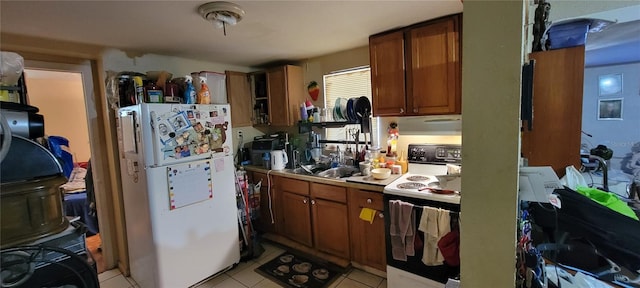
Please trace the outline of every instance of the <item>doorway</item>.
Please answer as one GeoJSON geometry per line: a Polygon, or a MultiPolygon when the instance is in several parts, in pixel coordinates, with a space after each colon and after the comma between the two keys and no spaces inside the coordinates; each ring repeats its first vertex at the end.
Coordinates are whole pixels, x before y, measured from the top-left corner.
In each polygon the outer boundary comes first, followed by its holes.
{"type": "Polygon", "coordinates": [[[95,153],[91,147],[89,123],[89,117],[96,114],[96,109],[90,100],[93,89],[91,66],[89,62],[77,64],[68,64],[26,60],[24,70],[28,94],[27,104],[37,107],[45,120],[45,136],[60,136],[69,141],[68,150],[72,154],[74,169],[68,178],[75,186],[65,190],[65,205],[67,216],[72,216],[85,224],[87,231],[86,243],[97,264],[98,273],[105,271],[108,267],[104,256],[111,247],[103,245],[99,228],[101,224],[97,223],[106,221],[107,217],[100,217],[104,209],[96,199],[93,187],[94,182],[90,161],[95,153]],[[77,185],[85,183],[85,176],[90,177],[86,182],[88,187],[77,185]]]}

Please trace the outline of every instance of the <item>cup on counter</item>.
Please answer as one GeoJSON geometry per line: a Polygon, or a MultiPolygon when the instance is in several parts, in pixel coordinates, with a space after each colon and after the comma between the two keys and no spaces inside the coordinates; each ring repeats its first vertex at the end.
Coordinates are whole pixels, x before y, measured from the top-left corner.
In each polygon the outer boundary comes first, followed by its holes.
{"type": "Polygon", "coordinates": [[[363,176],[369,176],[371,171],[371,163],[369,162],[361,162],[360,164],[359,162],[359,167],[360,171],[363,176]]]}

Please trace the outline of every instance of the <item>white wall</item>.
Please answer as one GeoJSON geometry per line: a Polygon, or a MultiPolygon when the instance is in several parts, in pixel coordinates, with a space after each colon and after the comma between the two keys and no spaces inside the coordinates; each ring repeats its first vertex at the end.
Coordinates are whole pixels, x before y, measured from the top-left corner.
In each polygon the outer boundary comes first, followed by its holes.
{"type": "Polygon", "coordinates": [[[69,149],[73,156],[74,162],[87,162],[91,156],[91,151],[89,139],[88,125],[82,79],[80,73],[64,72],[41,70],[25,70],[28,88],[29,100],[29,104],[40,109],[39,114],[43,115],[45,123],[45,134],[48,136],[61,136],[69,140],[69,149]]]}
{"type": "Polygon", "coordinates": [[[524,31],[525,1],[465,1],[463,27],[462,104],[462,132],[464,177],[462,177],[461,224],[460,247],[462,287],[513,287],[515,282],[516,230],[520,123],[519,119],[520,99],[521,66],[523,62],[525,37],[524,31]]]}
{"type": "MultiPolygon", "coordinates": [[[[238,66],[212,62],[201,61],[178,57],[160,55],[156,54],[134,54],[114,49],[104,51],[102,60],[105,70],[118,72],[129,71],[144,73],[148,71],[160,71],[164,70],[172,73],[174,77],[181,77],[193,72],[206,71],[210,71],[223,73],[227,70],[247,73],[257,69],[249,67],[238,66]]],[[[252,140],[256,136],[265,134],[261,131],[250,126],[248,127],[233,127],[233,150],[235,155],[238,148],[239,139],[234,135],[237,135],[237,131],[242,131],[245,143],[252,140]]]]}
{"type": "Polygon", "coordinates": [[[582,136],[582,143],[587,145],[589,149],[594,148],[600,144],[605,145],[613,150],[614,154],[610,164],[610,169],[621,169],[620,164],[622,159],[631,152],[631,147],[640,140],[640,63],[631,63],[629,64],[586,68],[584,75],[584,86],[582,127],[583,131],[592,135],[594,137],[582,136]],[[605,99],[618,99],[623,98],[623,103],[622,120],[597,120],[598,106],[598,100],[605,99]],[[610,74],[622,74],[623,78],[623,88],[621,93],[616,95],[599,96],[598,81],[599,76],[610,74]]]}

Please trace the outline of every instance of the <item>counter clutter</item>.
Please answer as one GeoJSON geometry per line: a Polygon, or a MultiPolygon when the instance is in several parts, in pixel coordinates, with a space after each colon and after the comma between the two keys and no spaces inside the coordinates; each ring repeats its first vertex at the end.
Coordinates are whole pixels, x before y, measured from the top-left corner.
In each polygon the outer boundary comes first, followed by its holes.
{"type": "Polygon", "coordinates": [[[336,178],[322,177],[314,175],[309,175],[294,173],[292,169],[274,170],[268,170],[261,166],[247,165],[249,166],[243,166],[245,170],[253,172],[268,174],[272,176],[279,176],[318,183],[343,186],[348,188],[352,187],[366,189],[382,193],[383,188],[403,175],[400,174],[392,174],[389,178],[381,180],[375,179],[371,176],[354,175],[349,177],[336,178]]]}

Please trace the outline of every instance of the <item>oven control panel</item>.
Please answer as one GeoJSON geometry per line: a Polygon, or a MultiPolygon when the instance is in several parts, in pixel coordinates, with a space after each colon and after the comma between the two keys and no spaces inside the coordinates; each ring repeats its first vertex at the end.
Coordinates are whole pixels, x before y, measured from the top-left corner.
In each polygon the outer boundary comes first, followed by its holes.
{"type": "Polygon", "coordinates": [[[409,144],[407,158],[410,163],[431,164],[457,163],[461,163],[461,145],[437,144],[409,144]]]}

